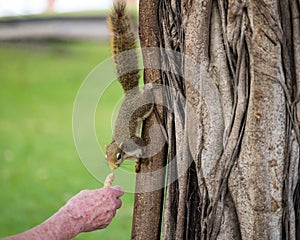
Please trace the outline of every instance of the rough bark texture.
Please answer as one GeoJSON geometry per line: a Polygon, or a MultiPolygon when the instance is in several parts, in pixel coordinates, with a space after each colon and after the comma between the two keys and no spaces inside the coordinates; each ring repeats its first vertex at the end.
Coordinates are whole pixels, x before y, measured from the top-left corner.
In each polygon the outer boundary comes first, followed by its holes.
{"type": "MultiPolygon", "coordinates": [[[[160,237],[163,203],[163,189],[161,189],[149,192],[148,188],[151,188],[151,184],[158,184],[163,187],[165,175],[161,175],[159,179],[154,176],[148,175],[145,173],[150,173],[159,169],[163,168],[166,156],[166,150],[164,146],[160,146],[162,147],[161,151],[154,156],[150,158],[148,164],[141,164],[141,168],[139,173],[136,178],[136,190],[134,208],[134,214],[132,228],[131,239],[137,240],[140,239],[159,239],[160,237]]],[[[155,18],[158,7],[158,0],[149,1],[145,0],[141,0],[140,3],[139,30],[141,45],[144,48],[158,47],[159,43],[158,25],[157,18],[155,18]]],[[[150,127],[160,123],[157,118],[162,119],[163,109],[158,106],[155,106],[156,116],[153,112],[144,123],[143,130],[143,138],[148,144],[150,141],[157,142],[165,142],[164,136],[161,134],[154,136],[150,139],[150,127]]],[[[144,82],[149,83],[161,78],[160,70],[150,69],[145,69],[144,74],[144,82]]],[[[159,63],[159,52],[150,51],[143,53],[144,66],[150,65],[151,60],[152,61],[159,63]]]]}
{"type": "MultiPolygon", "coordinates": [[[[153,32],[147,28],[144,37],[159,47],[169,49],[174,51],[161,51],[159,62],[166,71],[160,70],[163,85],[176,89],[176,94],[167,98],[174,110],[163,115],[168,137],[168,164],[176,158],[176,165],[170,165],[167,172],[162,229],[162,239],[300,239],[300,184],[299,180],[300,166],[299,162],[300,86],[300,0],[260,0],[254,1],[240,0],[159,0],[140,3],[140,17],[148,19],[147,23],[139,22],[146,26],[155,19],[158,31],[152,39],[153,32]],[[151,5],[151,12],[145,9],[151,5]],[[179,96],[184,96],[184,102],[179,96]]],[[[146,239],[158,239],[156,224],[154,232],[146,239]]],[[[144,210],[152,206],[143,205],[144,210]]],[[[151,78],[153,82],[158,74],[151,78]]],[[[158,214],[153,219],[162,216],[158,214]]],[[[150,214],[148,220],[152,222],[150,214]]]]}

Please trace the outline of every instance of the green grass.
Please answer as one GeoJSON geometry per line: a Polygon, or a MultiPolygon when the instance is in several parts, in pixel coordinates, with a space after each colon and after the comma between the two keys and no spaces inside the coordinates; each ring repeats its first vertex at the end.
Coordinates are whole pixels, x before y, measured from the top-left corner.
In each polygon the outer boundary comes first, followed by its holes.
{"type": "MultiPolygon", "coordinates": [[[[39,224],[54,213],[73,195],[83,189],[93,189],[103,186],[85,169],[78,156],[74,144],[72,132],[72,115],[74,99],[81,84],[91,70],[99,63],[110,56],[110,51],[107,43],[84,42],[62,43],[49,43],[23,44],[1,43],[0,48],[0,156],[0,179],[1,183],[0,202],[0,237],[18,233],[39,224]]],[[[90,233],[81,234],[75,239],[129,239],[131,226],[133,199],[133,194],[126,193],[122,198],[123,204],[110,226],[106,229],[90,233]]],[[[104,139],[111,139],[111,128],[106,126],[112,110],[113,101],[119,97],[121,93],[120,88],[112,86],[113,91],[100,102],[104,106],[99,114],[107,117],[98,123],[97,132],[102,135],[104,139]]]]}

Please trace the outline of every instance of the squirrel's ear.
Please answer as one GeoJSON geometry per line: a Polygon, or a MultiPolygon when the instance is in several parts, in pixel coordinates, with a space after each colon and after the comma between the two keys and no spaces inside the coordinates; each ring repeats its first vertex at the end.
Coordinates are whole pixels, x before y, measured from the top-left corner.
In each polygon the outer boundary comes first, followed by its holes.
{"type": "Polygon", "coordinates": [[[106,145],[104,146],[107,151],[108,146],[109,145],[104,144],[106,145]]]}
{"type": "Polygon", "coordinates": [[[119,145],[119,147],[121,150],[124,145],[122,141],[119,145]]]}

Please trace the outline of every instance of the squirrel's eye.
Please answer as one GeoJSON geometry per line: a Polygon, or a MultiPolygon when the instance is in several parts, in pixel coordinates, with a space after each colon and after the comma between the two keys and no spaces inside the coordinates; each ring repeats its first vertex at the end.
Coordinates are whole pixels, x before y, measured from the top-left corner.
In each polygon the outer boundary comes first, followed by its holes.
{"type": "Polygon", "coordinates": [[[119,161],[121,158],[121,154],[119,153],[118,152],[116,156],[119,161]]]}

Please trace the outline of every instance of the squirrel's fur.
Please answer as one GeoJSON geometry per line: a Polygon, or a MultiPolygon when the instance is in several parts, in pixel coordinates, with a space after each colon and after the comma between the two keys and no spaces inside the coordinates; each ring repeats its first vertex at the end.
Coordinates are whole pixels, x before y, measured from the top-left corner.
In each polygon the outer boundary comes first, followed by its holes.
{"type": "Polygon", "coordinates": [[[115,2],[112,10],[108,17],[108,22],[111,33],[111,42],[113,59],[116,67],[117,74],[119,77],[118,79],[124,90],[126,92],[138,86],[139,78],[138,62],[138,58],[137,53],[134,49],[136,48],[136,40],[135,33],[133,30],[133,26],[132,21],[127,13],[126,6],[126,2],[122,1],[115,2]]]}
{"type": "MultiPolygon", "coordinates": [[[[125,159],[135,159],[138,163],[138,159],[143,155],[142,147],[145,146],[144,140],[140,138],[140,130],[142,121],[152,112],[153,108],[152,92],[151,91],[152,85],[146,85],[142,92],[138,88],[140,74],[139,76],[138,60],[136,46],[136,40],[132,25],[132,22],[126,11],[126,3],[122,0],[117,0],[114,4],[111,12],[108,17],[108,21],[111,32],[111,42],[113,59],[118,77],[118,79],[125,93],[125,97],[116,120],[113,140],[111,144],[105,146],[106,150],[106,158],[111,169],[117,169],[125,159]]],[[[139,163],[136,168],[136,172],[139,168],[139,163]]]]}

